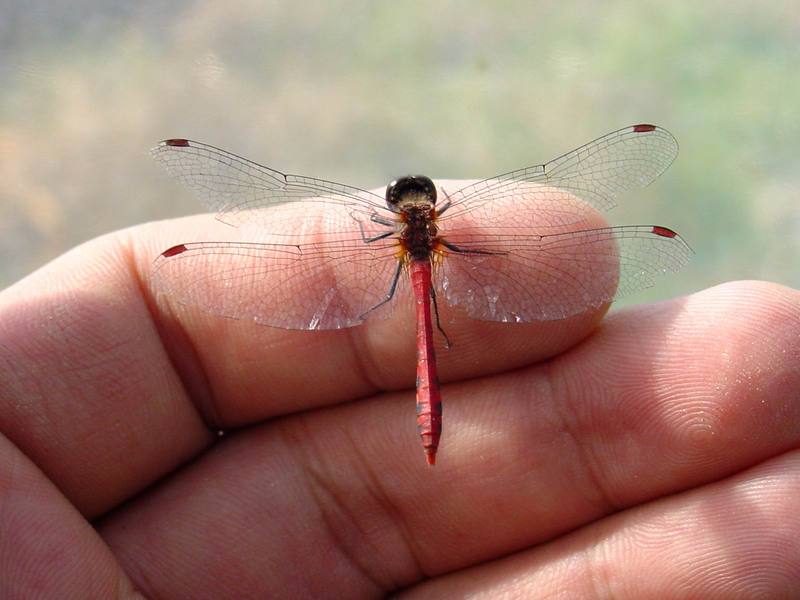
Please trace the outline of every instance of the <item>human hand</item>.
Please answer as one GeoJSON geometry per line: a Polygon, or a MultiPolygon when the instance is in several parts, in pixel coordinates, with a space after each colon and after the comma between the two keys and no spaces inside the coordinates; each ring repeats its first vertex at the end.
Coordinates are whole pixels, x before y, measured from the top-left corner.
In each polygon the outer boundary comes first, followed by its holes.
{"type": "Polygon", "coordinates": [[[155,598],[370,597],[403,589],[408,596],[631,597],[790,597],[800,589],[800,528],[795,517],[800,478],[800,293],[771,283],[729,283],[682,299],[620,311],[599,323],[603,310],[560,321],[509,325],[454,318],[447,326],[455,348],[439,352],[446,424],[436,468],[426,466],[414,425],[413,328],[404,316],[343,331],[303,332],[260,327],[157,301],[147,284],[152,259],[183,234],[196,234],[201,217],[123,230],[81,246],[2,293],[0,304],[0,597],[108,598],[142,595],[155,598]]]}

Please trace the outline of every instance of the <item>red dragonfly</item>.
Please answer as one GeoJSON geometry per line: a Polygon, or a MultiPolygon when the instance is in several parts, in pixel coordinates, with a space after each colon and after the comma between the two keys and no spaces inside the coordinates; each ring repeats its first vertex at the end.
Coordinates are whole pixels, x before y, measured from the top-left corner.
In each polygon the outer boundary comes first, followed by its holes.
{"type": "Polygon", "coordinates": [[[438,303],[442,298],[474,319],[514,323],[566,318],[653,284],[653,277],[683,267],[692,251],[674,230],[661,226],[592,227],[593,211],[613,208],[616,195],[649,184],[669,166],[677,155],[678,143],[666,129],[644,123],[614,131],[542,165],[528,167],[474,183],[452,193],[438,190],[430,178],[416,174],[391,181],[383,197],[367,190],[314,178],[282,173],[209,145],[185,139],[167,139],[152,149],[153,158],[201,197],[221,222],[249,230],[249,241],[186,242],[169,248],[155,260],[153,277],[156,289],[172,295],[178,302],[197,306],[214,314],[286,329],[321,330],[353,327],[372,317],[385,317],[412,292],[416,311],[417,371],[416,387],[418,428],[428,463],[434,465],[442,427],[442,406],[433,345],[433,322],[450,345],[439,319],[438,303]]]}

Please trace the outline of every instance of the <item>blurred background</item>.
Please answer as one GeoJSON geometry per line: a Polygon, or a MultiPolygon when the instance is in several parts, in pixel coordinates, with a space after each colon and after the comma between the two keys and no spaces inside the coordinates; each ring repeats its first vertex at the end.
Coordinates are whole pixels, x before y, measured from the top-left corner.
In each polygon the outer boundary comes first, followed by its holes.
{"type": "Polygon", "coordinates": [[[640,122],[656,123],[672,131],[682,147],[677,161],[653,186],[624,198],[608,217],[613,224],[654,223],[677,229],[697,253],[688,267],[625,302],[640,302],[688,293],[729,279],[760,278],[800,287],[800,13],[796,2],[584,2],[568,1],[436,2],[163,2],[0,0],[0,288],[8,285],[81,241],[137,223],[200,212],[203,207],[149,158],[148,149],[164,137],[187,137],[204,141],[287,172],[307,174],[367,188],[381,186],[399,174],[421,172],[436,178],[482,178],[550,159],[614,129],[640,122]]]}

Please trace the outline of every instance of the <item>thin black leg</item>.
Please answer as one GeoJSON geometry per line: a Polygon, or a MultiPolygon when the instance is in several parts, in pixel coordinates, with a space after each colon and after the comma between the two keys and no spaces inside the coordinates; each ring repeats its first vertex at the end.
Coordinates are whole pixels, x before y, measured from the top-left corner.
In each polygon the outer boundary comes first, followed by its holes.
{"type": "Polygon", "coordinates": [[[371,221],[387,226],[392,227],[397,225],[397,221],[386,218],[376,214],[372,214],[370,218],[371,221]]]}
{"type": "Polygon", "coordinates": [[[440,186],[440,190],[442,194],[446,197],[446,202],[438,208],[436,212],[437,216],[441,216],[447,209],[449,209],[452,204],[451,199],[449,195],[444,188],[440,186]]]}
{"type": "Polygon", "coordinates": [[[454,244],[450,243],[443,239],[438,240],[443,246],[452,251],[458,253],[462,254],[475,255],[504,255],[508,253],[501,251],[493,251],[477,249],[470,249],[462,248],[454,244]]]}
{"type": "Polygon", "coordinates": [[[362,239],[365,243],[370,243],[378,240],[387,238],[395,233],[394,231],[390,231],[379,234],[370,238],[367,238],[363,229],[360,224],[362,239]]]}
{"type": "MultiPolygon", "coordinates": [[[[365,230],[361,221],[357,219],[355,219],[358,224],[360,231],[362,239],[365,243],[370,243],[382,239],[384,239],[396,233],[394,229],[384,232],[378,234],[372,237],[367,237],[365,230]]],[[[387,224],[380,221],[378,221],[379,217],[373,215],[373,220],[382,224],[387,224]]]]}
{"type": "Polygon", "coordinates": [[[442,335],[445,341],[445,345],[447,349],[451,349],[452,345],[449,337],[441,325],[438,307],[438,304],[434,286],[433,287],[433,283],[430,288],[430,293],[434,310],[434,314],[436,319],[436,324],[437,328],[442,335]]]}
{"type": "Polygon", "coordinates": [[[359,318],[363,320],[367,315],[390,301],[394,296],[402,270],[403,262],[398,260],[398,263],[389,290],[384,299],[360,315],[359,318]]]}

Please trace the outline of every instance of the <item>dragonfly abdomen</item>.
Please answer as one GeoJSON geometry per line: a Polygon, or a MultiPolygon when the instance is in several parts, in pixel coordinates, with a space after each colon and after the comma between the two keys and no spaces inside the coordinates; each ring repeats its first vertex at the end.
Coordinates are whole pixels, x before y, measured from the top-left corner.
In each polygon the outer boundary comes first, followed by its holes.
{"type": "Polygon", "coordinates": [[[426,258],[422,260],[412,260],[409,268],[416,308],[417,376],[416,380],[417,424],[428,464],[434,466],[442,429],[442,404],[433,343],[433,333],[431,311],[431,262],[426,258]]]}

